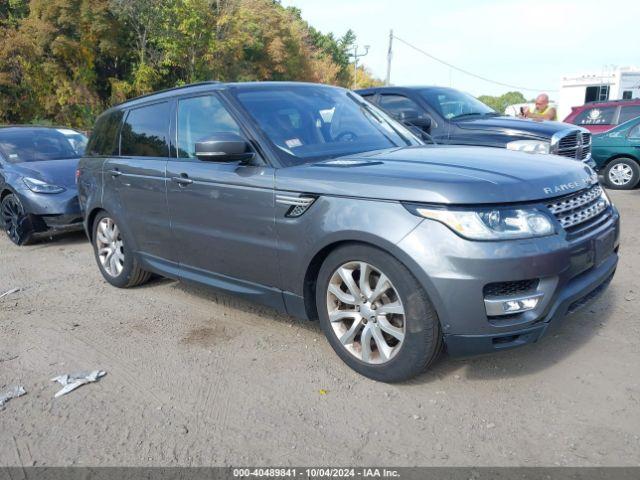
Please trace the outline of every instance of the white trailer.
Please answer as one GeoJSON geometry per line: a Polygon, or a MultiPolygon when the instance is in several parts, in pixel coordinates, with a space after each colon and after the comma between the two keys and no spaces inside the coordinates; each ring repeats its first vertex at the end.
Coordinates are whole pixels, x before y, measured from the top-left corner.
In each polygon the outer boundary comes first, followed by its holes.
{"type": "Polygon", "coordinates": [[[580,106],[588,102],[640,98],[640,67],[618,67],[611,69],[604,69],[600,72],[572,75],[562,77],[558,100],[558,119],[563,120],[571,111],[571,107],[580,106]]]}

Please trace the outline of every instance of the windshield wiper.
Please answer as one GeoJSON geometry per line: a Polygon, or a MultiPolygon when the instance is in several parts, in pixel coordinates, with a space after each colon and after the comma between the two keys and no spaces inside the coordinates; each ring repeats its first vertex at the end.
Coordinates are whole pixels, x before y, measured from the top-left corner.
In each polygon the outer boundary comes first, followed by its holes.
{"type": "Polygon", "coordinates": [[[470,112],[468,113],[464,113],[450,118],[453,120],[469,116],[499,116],[500,114],[496,112],[470,112]]]}

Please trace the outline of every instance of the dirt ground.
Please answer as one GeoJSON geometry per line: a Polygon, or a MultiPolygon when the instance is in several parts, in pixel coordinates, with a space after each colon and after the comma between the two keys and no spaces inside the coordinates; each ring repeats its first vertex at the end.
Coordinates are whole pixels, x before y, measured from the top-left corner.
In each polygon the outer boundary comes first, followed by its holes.
{"type": "Polygon", "coordinates": [[[140,288],[120,291],[105,283],[96,268],[89,243],[78,233],[21,249],[0,238],[0,294],[15,288],[22,289],[0,299],[0,391],[16,383],[23,385],[29,393],[8,403],[0,413],[0,465],[255,465],[548,465],[640,465],[640,289],[640,191],[611,194],[624,216],[620,267],[608,291],[540,343],[509,352],[465,360],[442,357],[431,370],[410,383],[391,385],[373,382],[354,373],[336,357],[315,323],[298,321],[265,308],[199,288],[161,279],[140,288]],[[108,372],[101,380],[54,400],[53,396],[60,387],[49,380],[61,373],[100,368],[108,372]]]}

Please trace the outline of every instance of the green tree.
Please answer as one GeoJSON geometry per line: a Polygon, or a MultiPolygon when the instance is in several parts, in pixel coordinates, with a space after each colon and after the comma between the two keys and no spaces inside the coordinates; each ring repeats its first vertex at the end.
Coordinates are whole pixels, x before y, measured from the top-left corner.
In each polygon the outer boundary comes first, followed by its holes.
{"type": "Polygon", "coordinates": [[[3,0],[0,4],[0,27],[7,28],[13,28],[17,27],[20,21],[27,16],[29,9],[28,0],[3,0]]]}
{"type": "Polygon", "coordinates": [[[492,108],[498,112],[503,114],[507,106],[522,103],[528,102],[521,92],[513,91],[512,92],[508,92],[500,96],[494,96],[482,95],[478,97],[478,101],[479,100],[492,108]]]}
{"type": "MultiPolygon", "coordinates": [[[[318,31],[302,19],[300,10],[283,6],[274,0],[0,0],[0,122],[26,123],[38,120],[89,129],[97,114],[109,106],[140,94],[185,83],[214,79],[226,81],[261,80],[292,80],[311,81],[348,86],[352,83],[353,68],[349,55],[355,42],[355,34],[349,29],[341,38],[318,31]]],[[[363,65],[358,72],[358,83],[362,86],[378,83],[363,65]]]]}

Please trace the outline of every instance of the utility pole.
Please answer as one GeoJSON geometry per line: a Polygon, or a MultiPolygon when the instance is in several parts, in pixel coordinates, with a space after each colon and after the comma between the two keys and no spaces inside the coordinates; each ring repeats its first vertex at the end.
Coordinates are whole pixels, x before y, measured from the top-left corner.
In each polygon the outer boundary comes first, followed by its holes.
{"type": "Polygon", "coordinates": [[[390,86],[391,69],[392,55],[393,34],[393,30],[391,28],[389,36],[389,42],[387,58],[387,71],[385,83],[386,86],[390,86]]]}
{"type": "Polygon", "coordinates": [[[365,50],[363,54],[358,54],[358,45],[354,45],[354,53],[351,55],[354,60],[354,70],[353,87],[354,91],[357,87],[357,73],[358,59],[367,55],[369,51],[370,46],[366,45],[364,46],[365,50]]]}

